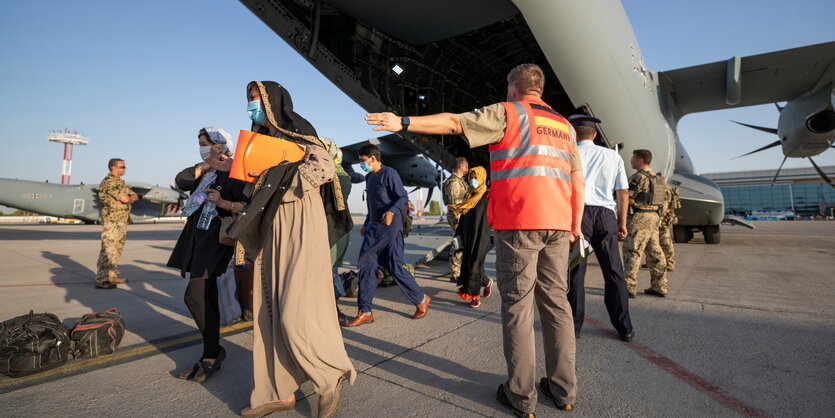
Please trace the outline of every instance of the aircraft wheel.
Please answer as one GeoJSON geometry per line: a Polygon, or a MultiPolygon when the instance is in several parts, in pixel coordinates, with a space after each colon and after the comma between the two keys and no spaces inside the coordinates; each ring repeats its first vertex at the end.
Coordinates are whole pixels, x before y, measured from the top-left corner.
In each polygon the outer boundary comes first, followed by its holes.
{"type": "Polygon", "coordinates": [[[675,243],[687,243],[692,237],[689,227],[679,226],[673,226],[673,239],[675,243]]]}
{"type": "Polygon", "coordinates": [[[719,244],[721,238],[719,226],[717,225],[710,225],[703,228],[704,239],[707,244],[719,244]]]}

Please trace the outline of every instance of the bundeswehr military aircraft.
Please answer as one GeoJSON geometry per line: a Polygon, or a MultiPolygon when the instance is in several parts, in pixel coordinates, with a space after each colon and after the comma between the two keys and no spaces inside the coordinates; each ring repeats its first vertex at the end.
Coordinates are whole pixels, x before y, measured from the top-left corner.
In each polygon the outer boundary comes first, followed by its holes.
{"type": "Polygon", "coordinates": [[[430,189],[426,202],[430,201],[434,189],[441,186],[443,179],[442,169],[423,155],[423,151],[398,134],[391,134],[342,147],[343,156],[341,164],[351,178],[351,183],[359,183],[365,181],[365,175],[354,171],[352,166],[359,163],[358,151],[365,145],[374,144],[380,149],[384,163],[395,169],[400,175],[404,185],[430,189]]]}
{"type": "MultiPolygon", "coordinates": [[[[546,75],[546,91],[542,98],[564,116],[582,112],[602,119],[599,145],[611,147],[622,142],[619,152],[627,161],[633,149],[644,148],[653,151],[652,167],[681,189],[682,206],[674,233],[677,242],[687,242],[696,230],[703,231],[706,243],[720,242],[719,224],[724,218],[723,194],[711,180],[695,175],[692,163],[676,134],[678,120],[688,113],[780,101],[794,101],[831,87],[835,65],[831,65],[833,44],[824,44],[662,72],[647,69],[627,15],[619,2],[608,0],[561,1],[523,0],[269,0],[240,0],[252,12],[332,82],[367,111],[414,115],[466,111],[505,99],[506,75],[518,63],[531,62],[541,65],[546,75]]],[[[458,137],[428,137],[407,132],[400,134],[448,170],[452,167],[454,154],[463,145],[458,137]]],[[[811,114],[784,111],[779,120],[788,138],[798,136],[811,114]]],[[[487,163],[487,149],[474,149],[474,163],[487,163]]]]}
{"type": "MultiPolygon", "coordinates": [[[[98,185],[79,184],[75,185],[65,185],[32,181],[0,178],[0,205],[11,207],[55,217],[80,219],[86,223],[94,223],[100,221],[100,201],[98,195],[98,185]]],[[[131,219],[135,221],[171,215],[168,209],[169,205],[181,205],[183,196],[178,191],[142,183],[127,183],[129,187],[140,196],[140,200],[132,204],[131,213],[131,219]]]]}

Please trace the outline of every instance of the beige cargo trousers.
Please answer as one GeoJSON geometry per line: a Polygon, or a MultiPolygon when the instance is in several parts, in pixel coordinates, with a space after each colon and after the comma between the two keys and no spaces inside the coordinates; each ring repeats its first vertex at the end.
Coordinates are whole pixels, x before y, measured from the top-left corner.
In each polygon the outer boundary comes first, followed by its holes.
{"type": "Polygon", "coordinates": [[[504,349],[508,372],[508,379],[504,384],[504,390],[514,407],[525,412],[534,412],[537,401],[537,386],[534,323],[534,303],[538,309],[541,321],[547,376],[552,394],[563,403],[573,404],[576,398],[575,339],[572,312],[567,298],[568,286],[568,268],[569,232],[552,230],[496,230],[496,255],[497,286],[500,292],[502,305],[501,309],[504,349]]]}

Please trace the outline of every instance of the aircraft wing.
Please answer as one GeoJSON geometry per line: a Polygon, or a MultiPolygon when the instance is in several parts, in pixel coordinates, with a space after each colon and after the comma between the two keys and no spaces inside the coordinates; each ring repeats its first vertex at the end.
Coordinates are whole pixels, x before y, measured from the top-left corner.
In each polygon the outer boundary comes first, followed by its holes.
{"type": "Polygon", "coordinates": [[[128,187],[132,190],[144,200],[177,204],[180,198],[180,194],[176,191],[167,188],[163,188],[144,183],[128,183],[128,187]]]}
{"type": "Polygon", "coordinates": [[[835,80],[835,42],[820,44],[711,63],[668,71],[659,72],[658,77],[667,109],[676,120],[689,113],[771,103],[791,100],[815,91],[835,80]]]}

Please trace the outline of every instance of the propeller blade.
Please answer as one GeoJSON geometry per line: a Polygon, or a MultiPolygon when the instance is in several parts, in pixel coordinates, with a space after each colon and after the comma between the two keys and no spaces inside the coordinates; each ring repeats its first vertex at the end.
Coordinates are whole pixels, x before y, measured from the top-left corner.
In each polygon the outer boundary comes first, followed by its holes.
{"type": "Polygon", "coordinates": [[[819,175],[830,187],[835,188],[835,184],[833,184],[833,182],[823,171],[812,159],[810,156],[808,159],[812,164],[819,175]]]}
{"type": "Polygon", "coordinates": [[[776,173],[772,181],[771,186],[774,186],[775,182],[778,177],[781,170],[788,157],[786,156],[785,156],[776,173]]]}
{"type": "Polygon", "coordinates": [[[420,186],[416,186],[415,188],[408,192],[406,193],[409,194],[413,193],[421,188],[420,186]]]}
{"type": "Polygon", "coordinates": [[[775,134],[775,136],[778,132],[778,130],[774,128],[769,128],[753,125],[748,124],[731,120],[731,122],[735,123],[739,125],[762,131],[768,133],[775,134]]]}
{"type": "Polygon", "coordinates": [[[431,200],[432,195],[434,190],[435,190],[435,187],[431,187],[433,188],[429,188],[427,197],[425,202],[424,203],[424,210],[428,207],[431,200]]]}
{"type": "Polygon", "coordinates": [[[740,158],[748,155],[768,149],[781,145],[781,141],[777,139],[777,141],[753,151],[747,153],[733,158],[734,159],[740,158]]]}

